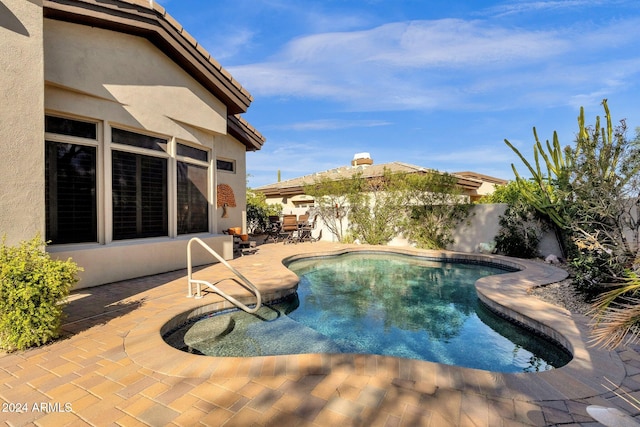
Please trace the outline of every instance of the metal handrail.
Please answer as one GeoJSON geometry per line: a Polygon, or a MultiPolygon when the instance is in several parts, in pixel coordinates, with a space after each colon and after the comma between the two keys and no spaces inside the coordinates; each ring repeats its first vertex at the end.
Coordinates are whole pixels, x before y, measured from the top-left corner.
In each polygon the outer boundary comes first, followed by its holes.
{"type": "Polygon", "coordinates": [[[239,308],[249,313],[255,313],[260,309],[262,299],[261,294],[254,284],[233,267],[207,244],[199,238],[195,237],[189,240],[187,248],[188,288],[188,292],[187,297],[193,297],[193,284],[197,285],[195,298],[202,298],[201,291],[201,285],[207,285],[211,290],[229,301],[239,308]],[[215,258],[236,275],[241,281],[233,277],[222,279],[214,283],[203,280],[192,279],[192,266],[191,247],[193,242],[197,243],[210,253],[215,258]],[[256,304],[254,308],[250,308],[233,297],[220,290],[216,285],[225,280],[232,280],[255,294],[256,298],[256,304]]]}

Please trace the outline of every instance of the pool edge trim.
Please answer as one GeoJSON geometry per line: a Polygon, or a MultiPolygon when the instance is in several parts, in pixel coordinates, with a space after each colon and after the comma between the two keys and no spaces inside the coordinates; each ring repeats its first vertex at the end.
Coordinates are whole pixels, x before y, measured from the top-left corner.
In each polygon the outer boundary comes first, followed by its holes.
{"type": "Polygon", "coordinates": [[[475,284],[481,300],[492,308],[556,339],[572,352],[573,358],[567,365],[554,370],[537,373],[499,373],[421,361],[374,355],[355,355],[313,354],[240,358],[221,358],[189,354],[169,346],[162,338],[161,333],[167,322],[179,315],[214,306],[226,307],[224,302],[205,303],[201,300],[177,305],[163,311],[161,316],[157,316],[131,330],[125,338],[125,350],[135,363],[161,373],[185,377],[218,377],[327,374],[341,369],[363,374],[381,376],[419,387],[430,384],[440,387],[479,390],[489,395],[539,400],[587,398],[605,393],[604,385],[610,382],[620,385],[625,375],[625,369],[617,353],[587,346],[589,319],[548,303],[528,294],[532,287],[558,282],[568,276],[564,270],[543,263],[494,255],[422,250],[410,248],[346,245],[341,249],[325,251],[314,250],[289,256],[283,255],[280,265],[273,265],[272,269],[286,269],[291,274],[283,276],[281,292],[293,292],[298,278],[284,266],[284,262],[314,256],[326,256],[358,251],[391,252],[432,257],[447,260],[478,260],[520,269],[515,272],[481,278],[475,284]],[[153,358],[148,357],[150,350],[156,352],[153,358]]]}

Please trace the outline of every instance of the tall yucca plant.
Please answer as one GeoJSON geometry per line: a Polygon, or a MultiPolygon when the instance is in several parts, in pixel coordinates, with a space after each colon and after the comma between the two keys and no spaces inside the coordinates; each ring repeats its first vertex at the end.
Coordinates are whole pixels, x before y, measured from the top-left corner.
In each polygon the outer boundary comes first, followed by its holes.
{"type": "Polygon", "coordinates": [[[570,217],[565,208],[565,202],[571,165],[569,157],[564,155],[558,139],[557,132],[553,133],[553,146],[547,139],[546,144],[546,152],[537,134],[535,126],[533,130],[535,141],[533,148],[535,167],[528,161],[517,148],[505,138],[505,142],[518,156],[528,169],[535,185],[532,187],[529,182],[520,175],[514,164],[511,164],[520,193],[530,205],[543,215],[551,220],[558,241],[564,257],[567,251],[565,246],[564,231],[569,227],[570,217]],[[540,156],[544,161],[546,172],[542,170],[540,156]]]}
{"type": "Polygon", "coordinates": [[[564,156],[556,131],[553,135],[553,146],[547,139],[546,144],[546,153],[534,127],[533,131],[535,142],[533,147],[535,167],[529,162],[515,146],[505,139],[505,143],[515,152],[529,170],[532,180],[541,191],[535,191],[519,173],[515,166],[511,165],[522,196],[537,210],[546,215],[561,229],[567,228],[569,219],[564,210],[562,193],[558,190],[560,185],[566,184],[570,167],[570,160],[564,156]],[[540,156],[544,161],[546,172],[542,171],[540,156]]]}

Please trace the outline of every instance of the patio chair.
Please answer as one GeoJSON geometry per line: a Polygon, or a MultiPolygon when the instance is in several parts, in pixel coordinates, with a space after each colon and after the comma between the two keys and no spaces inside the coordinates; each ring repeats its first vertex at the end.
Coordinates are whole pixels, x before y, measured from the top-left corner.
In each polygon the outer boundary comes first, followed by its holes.
{"type": "Polygon", "coordinates": [[[308,221],[308,214],[306,219],[302,225],[300,231],[300,241],[306,241],[313,242],[319,240],[319,238],[314,238],[312,235],[312,231],[316,229],[317,223],[317,215],[315,215],[313,221],[311,222],[308,221]]]}
{"type": "Polygon", "coordinates": [[[281,229],[281,224],[279,216],[268,216],[269,223],[266,232],[267,232],[267,236],[265,239],[264,243],[268,242],[271,238],[275,244],[277,242],[280,235],[281,229]]]}
{"type": "Polygon", "coordinates": [[[299,229],[298,220],[296,215],[284,215],[283,218],[282,225],[280,230],[279,237],[283,239],[285,243],[296,243],[297,234],[299,229]]]}

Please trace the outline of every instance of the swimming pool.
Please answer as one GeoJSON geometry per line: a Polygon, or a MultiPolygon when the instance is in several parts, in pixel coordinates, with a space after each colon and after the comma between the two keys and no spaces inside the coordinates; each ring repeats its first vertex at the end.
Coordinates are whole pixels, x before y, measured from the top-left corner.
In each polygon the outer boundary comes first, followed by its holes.
{"type": "Polygon", "coordinates": [[[252,356],[313,353],[354,353],[377,354],[435,362],[501,372],[530,372],[546,370],[565,365],[572,357],[562,347],[499,317],[477,300],[474,282],[481,277],[509,271],[487,264],[444,263],[427,258],[388,253],[360,252],[336,256],[308,258],[287,265],[302,278],[295,296],[262,308],[255,316],[238,311],[207,316],[165,334],[165,340],[174,346],[192,352],[216,356],[252,356]]]}

